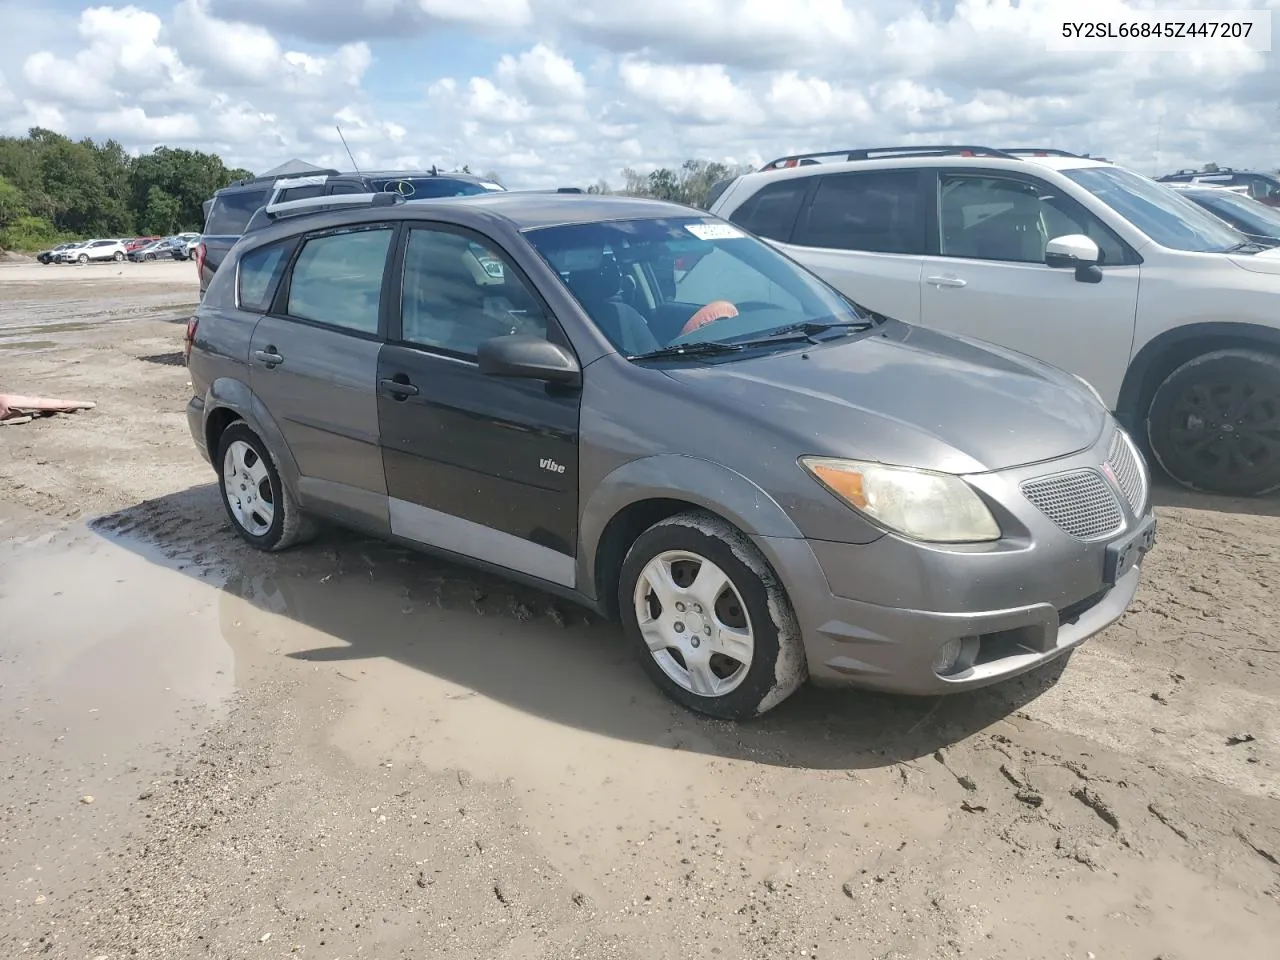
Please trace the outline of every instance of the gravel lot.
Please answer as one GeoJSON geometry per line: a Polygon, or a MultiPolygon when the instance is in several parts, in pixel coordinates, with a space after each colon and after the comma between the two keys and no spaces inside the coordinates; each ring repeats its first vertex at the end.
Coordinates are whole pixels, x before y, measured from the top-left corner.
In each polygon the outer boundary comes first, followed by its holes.
{"type": "Polygon", "coordinates": [[[684,958],[1258,958],[1274,956],[1280,921],[1280,566],[1280,510],[1276,501],[1223,501],[1158,490],[1161,536],[1131,614],[1062,665],[993,690],[937,700],[807,691],[758,723],[736,726],[695,719],[652,690],[612,627],[541,594],[336,530],[297,550],[268,558],[245,549],[227,528],[212,480],[186,434],[181,334],[197,293],[191,263],[72,267],[0,266],[0,391],[97,400],[95,410],[0,429],[0,717],[0,955],[81,958],[287,957],[684,958]]]}

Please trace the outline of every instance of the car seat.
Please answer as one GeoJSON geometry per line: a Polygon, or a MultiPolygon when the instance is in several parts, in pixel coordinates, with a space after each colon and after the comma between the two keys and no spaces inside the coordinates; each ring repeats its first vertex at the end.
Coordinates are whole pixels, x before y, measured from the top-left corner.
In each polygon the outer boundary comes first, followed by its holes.
{"type": "Polygon", "coordinates": [[[617,348],[628,354],[636,354],[658,349],[660,345],[644,318],[636,309],[619,300],[621,289],[621,276],[615,261],[607,258],[597,269],[573,271],[568,274],[567,285],[582,304],[591,318],[617,348]]]}

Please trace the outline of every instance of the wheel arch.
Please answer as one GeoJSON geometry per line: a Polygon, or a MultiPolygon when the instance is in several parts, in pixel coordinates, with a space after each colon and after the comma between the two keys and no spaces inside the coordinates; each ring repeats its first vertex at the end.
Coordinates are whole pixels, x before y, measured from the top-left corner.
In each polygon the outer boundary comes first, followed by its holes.
{"type": "Polygon", "coordinates": [[[264,441],[276,462],[276,467],[282,481],[297,501],[301,503],[298,480],[298,468],[282,432],[263,403],[243,382],[230,378],[218,378],[211,383],[206,395],[204,428],[207,447],[215,470],[222,470],[217,458],[219,439],[227,427],[238,421],[243,421],[264,441]]]}
{"type": "Polygon", "coordinates": [[[737,472],[713,462],[678,454],[665,454],[630,462],[616,469],[597,486],[583,510],[579,531],[578,588],[609,618],[617,616],[617,580],[628,549],[638,536],[652,525],[681,512],[700,509],[732,525],[748,536],[802,538],[801,532],[779,504],[761,488],[737,472]]]}
{"type": "Polygon", "coordinates": [[[1146,437],[1142,426],[1156,389],[1174,370],[1191,359],[1213,351],[1233,348],[1256,349],[1280,355],[1280,329],[1252,323],[1230,322],[1208,322],[1187,325],[1166,332],[1154,338],[1142,347],[1130,365],[1122,384],[1116,407],[1117,416],[1135,439],[1146,437]]]}

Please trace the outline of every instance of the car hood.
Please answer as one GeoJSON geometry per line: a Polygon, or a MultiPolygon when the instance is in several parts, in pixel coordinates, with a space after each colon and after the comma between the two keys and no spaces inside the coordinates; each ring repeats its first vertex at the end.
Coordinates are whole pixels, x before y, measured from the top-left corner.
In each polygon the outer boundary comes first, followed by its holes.
{"type": "Polygon", "coordinates": [[[668,376],[698,389],[697,403],[716,408],[756,436],[789,435],[798,455],[841,456],[953,473],[981,473],[1067,456],[1096,443],[1109,416],[1101,403],[1071,375],[1018,352],[889,320],[872,334],[830,341],[811,348],[725,362],[668,368],[668,376]]]}
{"type": "Polygon", "coordinates": [[[1280,247],[1275,247],[1248,255],[1232,255],[1228,258],[1238,266],[1250,272],[1263,274],[1280,275],[1280,247]]]}

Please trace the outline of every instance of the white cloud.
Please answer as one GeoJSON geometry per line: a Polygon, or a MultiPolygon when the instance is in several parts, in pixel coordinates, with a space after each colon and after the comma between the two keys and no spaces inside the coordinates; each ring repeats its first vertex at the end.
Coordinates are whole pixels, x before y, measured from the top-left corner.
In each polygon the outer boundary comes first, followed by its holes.
{"type": "MultiPolygon", "coordinates": [[[[22,0],[0,0],[0,21],[13,14],[22,29],[0,34],[0,131],[19,134],[34,122],[74,135],[114,136],[136,150],[170,139],[223,153],[231,164],[261,169],[291,155],[346,168],[351,164],[334,128],[340,124],[359,165],[417,164],[497,169],[515,186],[618,180],[623,165],[643,170],[693,157],[757,164],[787,152],[909,142],[1037,143],[1112,156],[1146,173],[1211,160],[1236,166],[1273,166],[1280,155],[1280,70],[1275,56],[1208,44],[1191,53],[1049,53],[1044,42],[1064,0],[657,0],[628,5],[612,0],[148,0],[147,10],[103,0],[68,19],[56,11],[34,18],[22,0]],[[485,62],[458,66],[475,49],[487,50],[485,62]]],[[[1122,0],[1079,0],[1066,7],[1075,16],[1115,15],[1122,0]]],[[[1140,0],[1144,6],[1262,7],[1244,0],[1140,0]]]]}
{"type": "Polygon", "coordinates": [[[708,124],[738,123],[753,124],[762,119],[763,114],[757,102],[747,91],[736,85],[723,65],[663,65],[625,57],[619,65],[619,75],[626,90],[631,96],[646,104],[660,109],[673,119],[708,124]]]}
{"type": "Polygon", "coordinates": [[[577,70],[572,61],[558,54],[548,46],[539,43],[529,50],[516,55],[503,55],[494,71],[498,79],[520,90],[534,103],[549,104],[564,100],[579,101],[586,98],[586,79],[577,70]]]}

